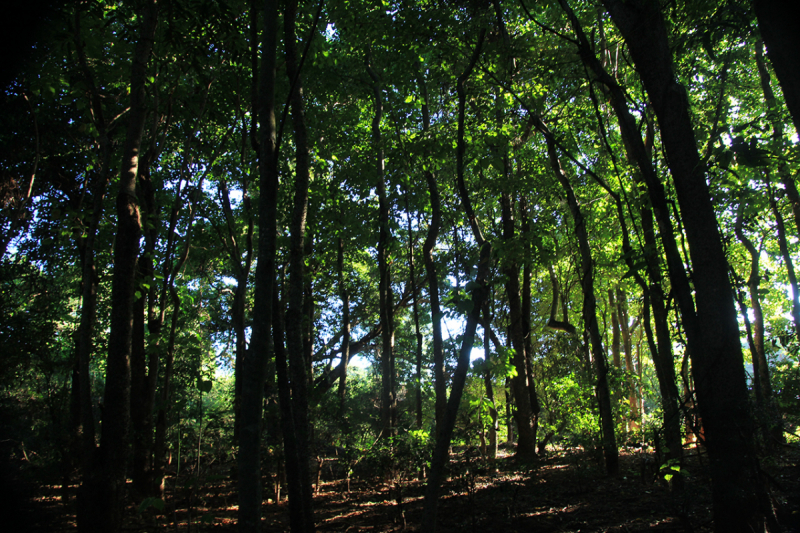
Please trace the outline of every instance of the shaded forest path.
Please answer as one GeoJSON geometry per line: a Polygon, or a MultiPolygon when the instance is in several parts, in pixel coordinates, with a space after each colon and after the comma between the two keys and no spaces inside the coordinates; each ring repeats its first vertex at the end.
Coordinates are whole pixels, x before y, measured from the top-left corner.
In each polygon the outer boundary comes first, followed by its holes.
{"type": "MultiPolygon", "coordinates": [[[[454,457],[448,481],[443,488],[440,512],[440,532],[592,532],[625,533],[651,531],[712,532],[710,492],[708,488],[707,457],[701,449],[688,450],[685,493],[680,496],[671,495],[666,481],[658,480],[651,454],[632,449],[621,454],[621,475],[615,479],[603,476],[600,454],[571,449],[550,454],[536,463],[520,464],[511,457],[499,457],[493,473],[482,460],[462,453],[454,457]]],[[[421,517],[424,483],[418,480],[389,481],[371,480],[352,480],[348,494],[345,480],[333,478],[336,471],[335,461],[331,461],[322,469],[322,480],[315,498],[317,531],[364,532],[416,531],[421,517]]],[[[236,531],[235,482],[222,475],[225,464],[213,470],[221,475],[205,475],[198,491],[193,488],[193,474],[181,475],[174,500],[170,490],[164,514],[151,509],[143,513],[130,506],[123,531],[155,532],[160,531],[236,531]]],[[[791,450],[764,467],[773,482],[773,495],[787,531],[798,531],[800,519],[800,451],[791,450]]],[[[61,503],[59,485],[46,486],[18,512],[24,512],[30,531],[72,531],[76,530],[74,509],[61,503]]],[[[264,532],[283,532],[289,529],[286,498],[277,505],[271,501],[264,508],[264,532]]],[[[273,485],[267,481],[265,495],[273,485]]]]}

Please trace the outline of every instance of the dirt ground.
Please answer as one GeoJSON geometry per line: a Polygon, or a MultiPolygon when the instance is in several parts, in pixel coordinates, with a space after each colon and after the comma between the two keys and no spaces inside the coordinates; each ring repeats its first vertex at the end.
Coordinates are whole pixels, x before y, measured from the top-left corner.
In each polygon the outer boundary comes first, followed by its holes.
{"type": "MultiPolygon", "coordinates": [[[[450,478],[443,487],[439,513],[439,532],[595,532],[621,533],[659,531],[711,532],[712,528],[706,456],[701,449],[687,449],[684,490],[679,495],[670,490],[669,483],[658,477],[651,455],[632,449],[621,452],[621,474],[615,478],[606,477],[596,455],[573,449],[552,451],[537,462],[522,464],[509,457],[498,458],[493,469],[475,458],[457,455],[451,463],[450,478]]],[[[418,531],[425,483],[418,480],[351,480],[349,493],[345,479],[336,479],[335,459],[324,465],[314,505],[317,531],[363,532],[418,531]]],[[[153,532],[166,531],[185,532],[236,531],[235,481],[226,476],[230,466],[220,465],[198,478],[190,472],[169,483],[164,510],[129,508],[123,531],[153,532]]],[[[70,503],[62,503],[63,489],[55,484],[36,488],[20,485],[12,496],[17,500],[14,531],[63,532],[75,530],[74,497],[76,487],[70,487],[70,503]]],[[[800,532],[800,449],[787,447],[777,457],[764,460],[762,465],[771,486],[773,502],[786,532],[800,532]]],[[[274,504],[273,484],[268,479],[265,485],[264,532],[288,532],[288,508],[286,500],[274,504]]]]}

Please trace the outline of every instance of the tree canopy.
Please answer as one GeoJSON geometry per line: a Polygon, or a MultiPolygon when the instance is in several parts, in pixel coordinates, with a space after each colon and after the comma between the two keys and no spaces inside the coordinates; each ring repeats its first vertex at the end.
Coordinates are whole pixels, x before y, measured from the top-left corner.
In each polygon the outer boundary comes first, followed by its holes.
{"type": "Polygon", "coordinates": [[[239,528],[255,532],[261,518],[262,477],[278,450],[287,475],[292,531],[315,529],[309,459],[323,442],[360,453],[379,442],[391,456],[411,446],[430,467],[423,528],[434,531],[439,488],[451,443],[480,434],[486,456],[495,457],[499,441],[515,446],[519,460],[535,460],[556,443],[598,448],[609,476],[618,475],[618,450],[624,442],[657,441],[662,469],[680,493],[684,443],[696,440],[708,449],[716,531],[778,530],[759,459],[798,437],[800,303],[795,266],[800,236],[798,134],[791,107],[800,93],[784,54],[791,42],[771,1],[723,0],[682,1],[450,0],[389,1],[95,0],[54,5],[0,94],[0,332],[2,409],[37,418],[33,425],[2,418],[10,447],[26,446],[81,480],[77,523],[83,531],[117,531],[124,501],[162,501],[168,454],[178,454],[191,425],[197,462],[211,454],[238,463],[239,528]]]}

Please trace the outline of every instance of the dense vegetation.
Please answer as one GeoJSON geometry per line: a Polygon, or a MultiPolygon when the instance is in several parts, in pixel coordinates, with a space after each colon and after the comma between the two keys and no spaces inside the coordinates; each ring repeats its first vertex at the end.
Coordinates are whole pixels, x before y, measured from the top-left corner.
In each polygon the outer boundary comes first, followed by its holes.
{"type": "Polygon", "coordinates": [[[117,531],[127,504],[163,509],[165,478],[212,463],[236,465],[239,530],[258,531],[263,507],[263,477],[285,472],[292,532],[315,529],[310,458],[337,450],[353,465],[364,461],[427,476],[421,529],[434,531],[440,490],[452,445],[474,445],[492,463],[502,442],[522,461],[536,461],[555,445],[599,451],[608,477],[618,476],[620,447],[645,442],[655,447],[656,470],[677,495],[684,487],[684,442],[699,442],[708,452],[715,531],[778,531],[768,481],[758,464],[800,438],[800,302],[795,268],[800,234],[800,196],[796,188],[800,74],[792,56],[800,47],[788,13],[768,0],[601,0],[423,0],[419,1],[91,0],[56,6],[42,17],[35,44],[3,87],[0,103],[0,347],[0,406],[3,460],[64,484],[79,483],[77,514],[81,531],[117,531]]]}

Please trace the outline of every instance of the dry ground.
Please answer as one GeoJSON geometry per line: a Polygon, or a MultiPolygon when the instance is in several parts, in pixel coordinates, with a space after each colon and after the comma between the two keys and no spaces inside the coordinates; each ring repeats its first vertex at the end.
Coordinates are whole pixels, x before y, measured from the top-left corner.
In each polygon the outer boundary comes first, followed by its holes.
{"type": "MultiPolygon", "coordinates": [[[[707,457],[698,449],[687,450],[686,485],[682,495],[672,495],[667,482],[659,480],[648,454],[631,449],[621,454],[621,474],[616,478],[606,478],[595,455],[576,450],[555,450],[536,463],[520,464],[510,457],[499,458],[494,471],[474,458],[455,456],[448,481],[443,488],[439,516],[439,532],[599,532],[690,531],[698,533],[712,531],[707,473],[707,457]]],[[[335,478],[333,469],[325,468],[315,501],[317,531],[362,532],[417,531],[421,513],[424,483],[417,480],[388,481],[352,480],[348,493],[345,480],[335,478]]],[[[205,481],[193,486],[191,472],[170,484],[164,511],[128,509],[124,530],[144,532],[203,532],[236,530],[235,482],[222,475],[228,471],[222,466],[200,478],[205,481]]],[[[61,503],[61,486],[32,487],[20,485],[13,496],[19,502],[11,512],[14,528],[5,531],[63,532],[75,530],[74,487],[70,487],[71,503],[61,503]]],[[[767,458],[762,466],[771,480],[774,501],[787,532],[800,531],[800,451],[787,447],[779,458],[767,458]]],[[[270,498],[264,508],[264,532],[288,532],[288,509],[285,499],[277,504],[270,498]]],[[[265,497],[272,491],[272,483],[266,483],[265,497]]]]}

